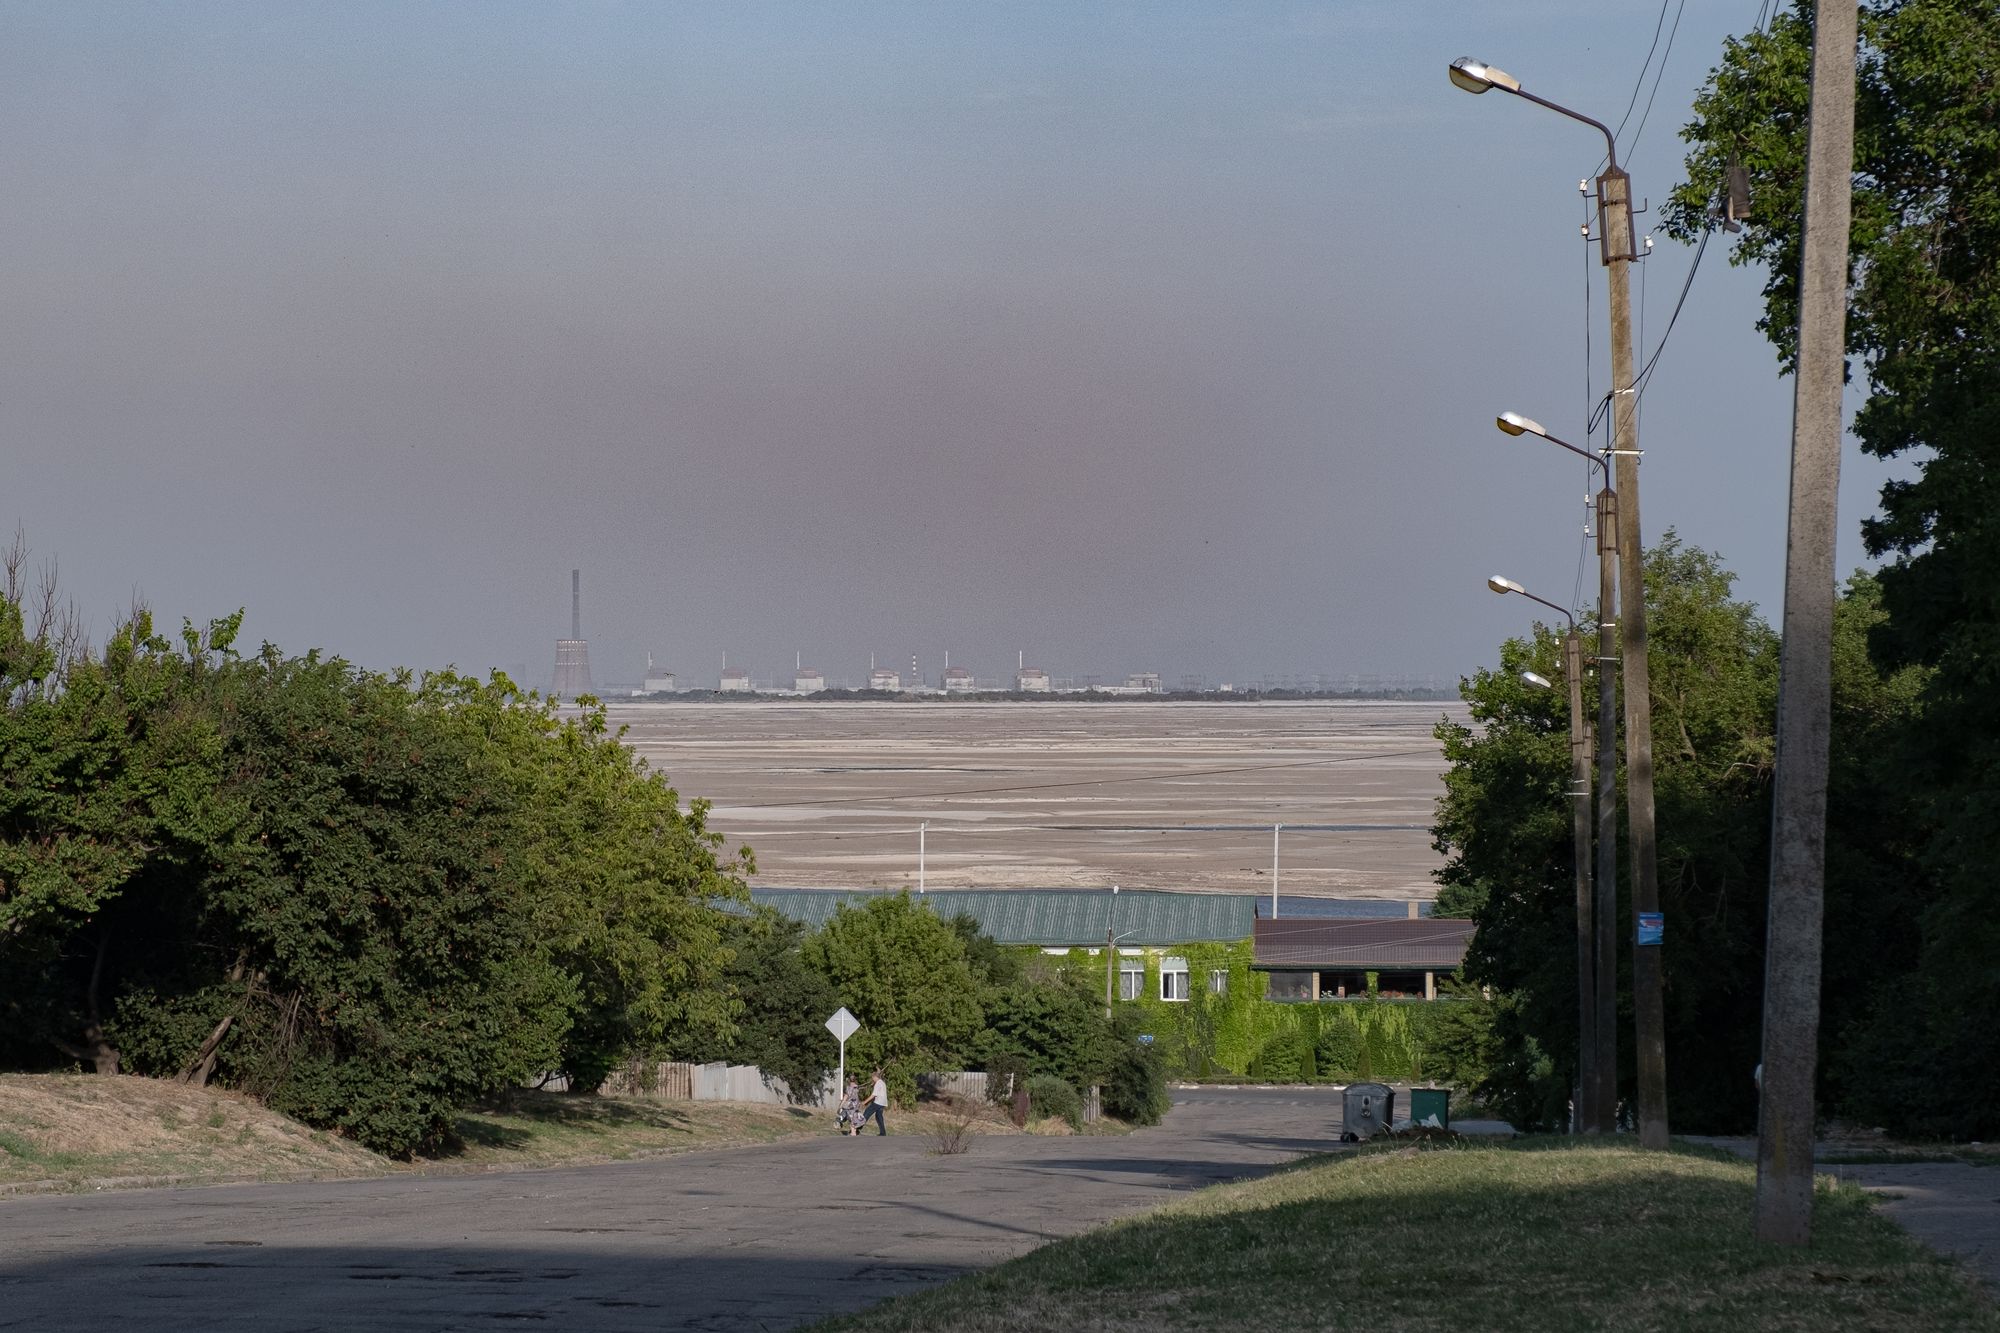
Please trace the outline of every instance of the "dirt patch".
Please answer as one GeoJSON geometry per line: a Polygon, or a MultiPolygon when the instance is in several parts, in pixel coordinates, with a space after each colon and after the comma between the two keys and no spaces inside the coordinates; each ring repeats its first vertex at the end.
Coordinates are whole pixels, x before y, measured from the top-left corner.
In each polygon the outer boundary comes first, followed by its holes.
{"type": "Polygon", "coordinates": [[[305,1127],[237,1093],[131,1076],[61,1075],[0,1075],[0,1187],[47,1181],[73,1187],[84,1180],[117,1177],[295,1178],[308,1175],[377,1174],[388,1167],[382,1158],[335,1135],[305,1127]]]}

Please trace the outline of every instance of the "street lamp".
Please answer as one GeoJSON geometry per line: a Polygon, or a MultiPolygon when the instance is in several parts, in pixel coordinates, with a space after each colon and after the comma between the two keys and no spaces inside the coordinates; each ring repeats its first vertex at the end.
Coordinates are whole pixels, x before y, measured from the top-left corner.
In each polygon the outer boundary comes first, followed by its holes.
{"type": "Polygon", "coordinates": [[[1511,410],[1496,416],[1496,428],[1511,436],[1534,435],[1584,458],[1599,471],[1603,483],[1595,498],[1599,571],[1597,736],[1595,944],[1597,997],[1597,1087],[1586,1090],[1583,1120],[1588,1132],[1609,1132],[1615,1128],[1617,1093],[1616,968],[1616,683],[1609,668],[1616,661],[1616,568],[1619,545],[1617,496],[1611,485],[1611,468],[1605,457],[1555,436],[1538,422],[1511,410]]]}
{"type": "MultiPolygon", "coordinates": [[[[1499,595],[1517,594],[1562,613],[1570,622],[1563,648],[1570,717],[1571,785],[1578,980],[1578,1067],[1575,1126],[1586,1132],[1598,1132],[1601,1128],[1599,1091],[1605,1084],[1599,1063],[1602,1047],[1598,973],[1591,870],[1590,789],[1590,747],[1582,699],[1583,653],[1574,615],[1567,609],[1527,591],[1522,585],[1497,573],[1487,580],[1489,588],[1499,595]]],[[[1522,679],[1540,688],[1551,688],[1549,680],[1533,672],[1522,672],[1522,679]]]]}
{"type": "Polygon", "coordinates": [[[1111,910],[1111,920],[1107,926],[1106,965],[1107,969],[1105,1015],[1107,1022],[1113,1018],[1114,992],[1114,982],[1116,970],[1116,951],[1115,946],[1117,941],[1137,932],[1138,927],[1114,934],[1116,903],[1119,887],[1114,884],[1111,888],[1112,901],[1111,910]]]}
{"type": "MultiPolygon", "coordinates": [[[[1633,243],[1630,178],[1617,164],[1615,138],[1604,123],[1525,91],[1514,77],[1468,57],[1450,65],[1449,76],[1453,85],[1477,94],[1496,88],[1599,130],[1605,140],[1607,168],[1597,179],[1600,258],[1608,273],[1613,386],[1610,397],[1613,458],[1623,526],[1618,552],[1625,703],[1626,778],[1633,908],[1636,915],[1659,913],[1656,834],[1638,467],[1639,452],[1634,387],[1629,264],[1639,258],[1633,243]]],[[[1639,944],[1635,933],[1633,978],[1638,1080],[1638,1117],[1642,1147],[1663,1150],[1668,1147],[1662,967],[1658,943],[1639,944]]]]}

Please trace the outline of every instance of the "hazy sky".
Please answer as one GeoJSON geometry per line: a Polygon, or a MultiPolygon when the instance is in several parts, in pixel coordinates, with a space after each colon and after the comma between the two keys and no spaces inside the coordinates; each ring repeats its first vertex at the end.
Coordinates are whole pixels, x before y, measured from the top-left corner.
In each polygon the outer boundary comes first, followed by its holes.
{"type": "MultiPolygon", "coordinates": [[[[689,678],[712,680],[724,651],[759,677],[789,676],[795,649],[834,678],[862,676],[869,655],[1011,673],[1017,648],[1057,675],[1151,670],[1229,680],[1292,672],[1458,673],[1487,662],[1534,608],[1482,588],[1496,569],[1561,602],[1576,586],[1582,467],[1549,445],[1500,437],[1490,418],[1511,406],[1579,439],[1585,412],[1585,290],[1596,340],[1589,390],[1607,388],[1602,269],[1580,254],[1578,180],[1597,166],[1595,135],[1518,99],[1453,90],[1444,66],[1471,53],[1614,125],[1625,109],[1661,11],[1649,3],[770,4],[74,4],[0,4],[0,522],[18,522],[101,632],[136,587],[170,623],[248,607],[248,636],[374,665],[526,666],[545,685],[579,565],[598,680],[636,680],[648,651],[689,678]]],[[[1762,274],[1727,268],[1713,246],[1645,401],[1645,520],[1721,552],[1774,620],[1780,598],[1791,392],[1753,326],[1762,274]]],[[[1698,81],[1758,5],[1687,0],[1644,134],[1623,136],[1636,194],[1658,203],[1680,176],[1677,134],[1698,81]]],[[[1662,330],[1690,254],[1663,238],[1645,277],[1647,344],[1662,330]]],[[[1848,451],[1842,567],[1883,471],[1848,451]]]]}

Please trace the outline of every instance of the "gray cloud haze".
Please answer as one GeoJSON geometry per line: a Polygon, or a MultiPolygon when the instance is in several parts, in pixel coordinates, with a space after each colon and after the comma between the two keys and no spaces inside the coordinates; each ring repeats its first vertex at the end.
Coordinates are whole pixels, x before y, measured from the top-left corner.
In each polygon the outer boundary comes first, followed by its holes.
{"type": "MultiPolygon", "coordinates": [[[[1018,649],[1057,674],[1457,673],[1487,660],[1528,608],[1482,590],[1496,568],[1561,602],[1575,586],[1582,471],[1492,431],[1493,413],[1514,406],[1577,438],[1586,406],[1584,311],[1590,293],[1594,391],[1607,384],[1601,271],[1579,253],[1577,180],[1596,166],[1590,134],[1513,99],[1456,93],[1442,68],[1469,51],[1509,68],[1541,92],[1615,119],[1630,96],[1656,13],[1651,6],[1233,6],[576,5],[0,5],[0,235],[0,520],[19,522],[100,630],[136,586],[169,618],[249,609],[249,635],[375,665],[527,666],[545,684],[574,566],[584,568],[585,627],[599,679],[636,679],[646,654],[701,680],[729,659],[777,677],[799,649],[832,677],[860,677],[870,652],[1003,675],[1018,649]]],[[[1753,328],[1761,275],[1727,268],[1713,246],[1645,404],[1646,520],[1720,551],[1773,615],[1779,598],[1790,395],[1753,328]]],[[[1658,202],[1678,179],[1675,135],[1699,78],[1755,7],[1691,0],[1632,167],[1638,193],[1658,202]]],[[[1664,242],[1645,279],[1647,341],[1658,338],[1689,255],[1664,242]]],[[[1882,471],[1850,459],[1842,523],[1853,534],[1882,471]]]]}

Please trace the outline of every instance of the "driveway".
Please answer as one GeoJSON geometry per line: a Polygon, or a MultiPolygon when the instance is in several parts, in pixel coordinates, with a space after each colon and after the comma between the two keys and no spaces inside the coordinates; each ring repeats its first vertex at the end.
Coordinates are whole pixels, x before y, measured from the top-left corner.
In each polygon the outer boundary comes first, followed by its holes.
{"type": "Polygon", "coordinates": [[[1337,1147],[1340,1094],[1330,1089],[1181,1089],[1163,1126],[1120,1137],[980,1137],[966,1156],[937,1157],[917,1135],[835,1136],[594,1167],[495,1174],[32,1197],[0,1203],[0,1328],[490,1330],[496,1322],[561,1323],[596,1329],[776,1329],[865,1306],[914,1286],[943,1281],[1196,1188],[1261,1172],[1302,1154],[1337,1147]]]}

